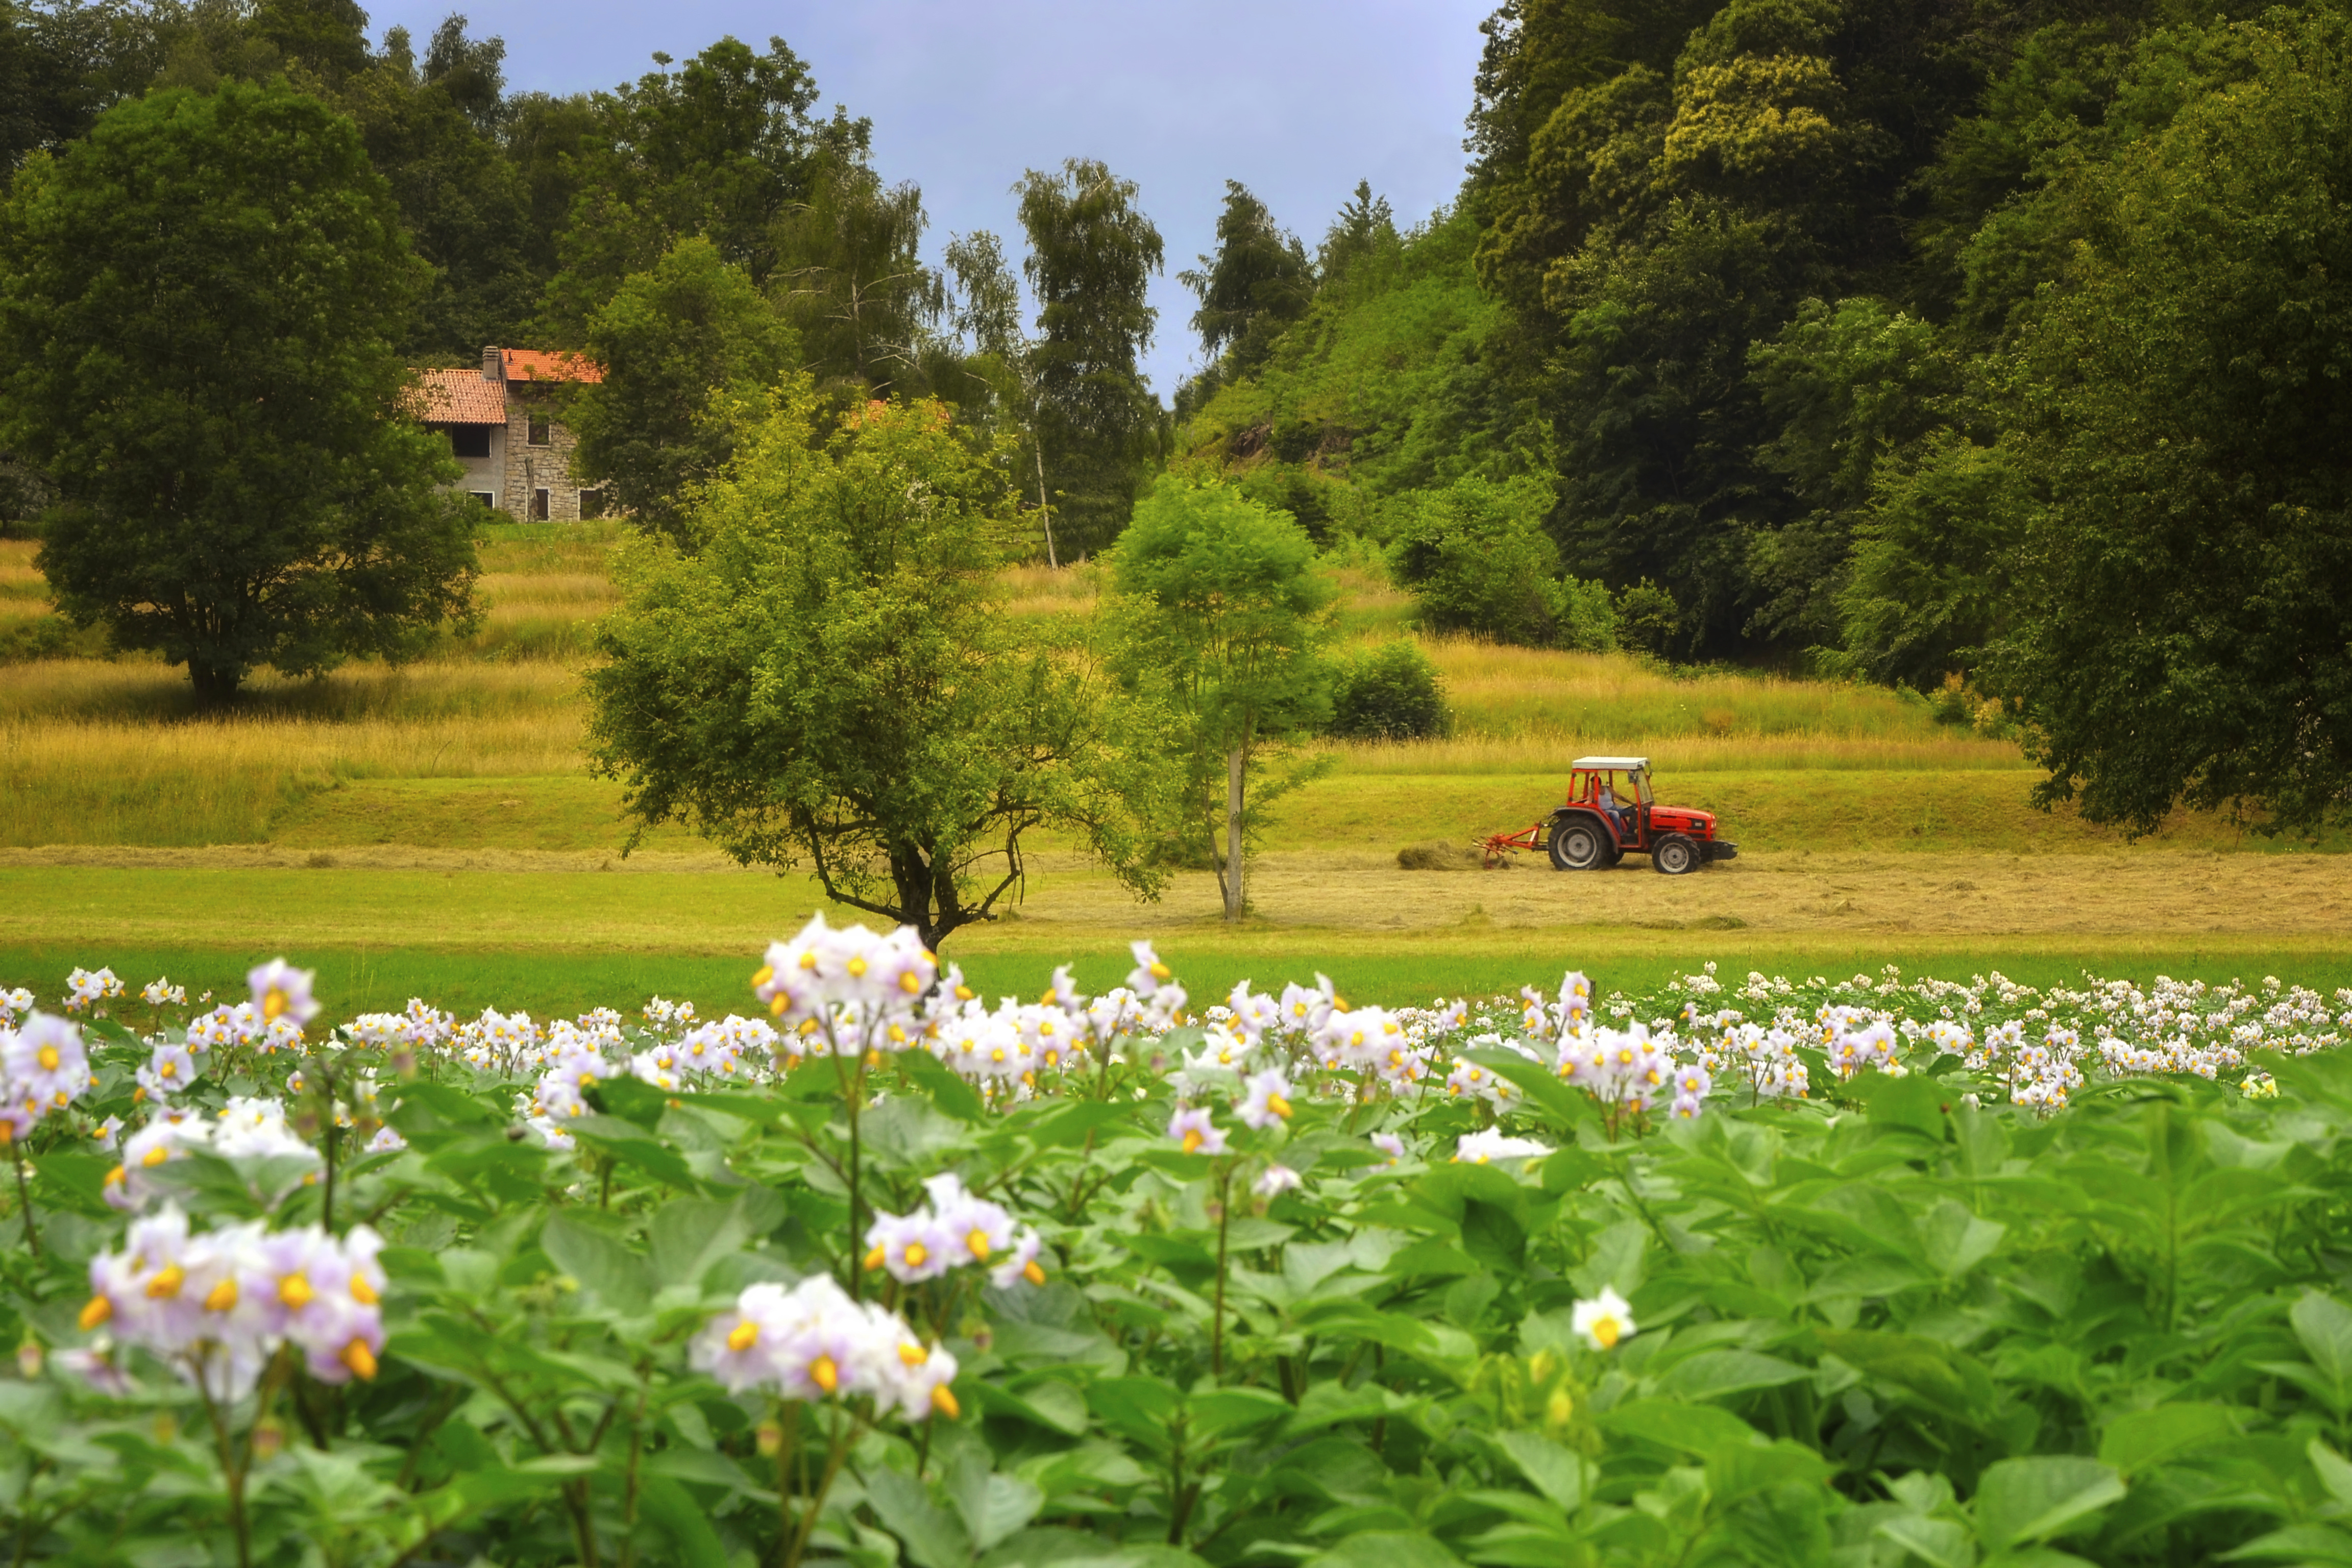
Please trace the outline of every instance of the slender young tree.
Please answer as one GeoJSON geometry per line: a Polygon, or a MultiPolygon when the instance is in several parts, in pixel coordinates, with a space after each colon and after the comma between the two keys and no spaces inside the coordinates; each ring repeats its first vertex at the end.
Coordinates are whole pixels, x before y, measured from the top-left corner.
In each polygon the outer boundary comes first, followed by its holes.
{"type": "Polygon", "coordinates": [[[386,184],[371,169],[354,124],[289,87],[226,84],[213,94],[168,89],[113,109],[85,140],[22,171],[0,224],[0,444],[38,464],[58,488],[38,563],[68,620],[106,626],[118,647],[153,649],[187,668],[200,699],[226,700],[256,666],[310,675],[356,654],[414,654],[444,619],[468,616],[476,563],[468,519],[436,484],[457,476],[446,446],[412,420],[405,367],[392,347],[427,272],[408,251],[386,184]]]}
{"type": "Polygon", "coordinates": [[[1015,466],[1023,476],[1016,488],[1026,492],[1023,505],[1033,504],[1050,566],[1059,567],[1053,507],[1038,432],[1040,408],[1034,344],[1021,331],[1020,291],[997,236],[985,230],[954,237],[945,254],[957,288],[951,319],[956,333],[975,351],[966,369],[986,385],[986,402],[1000,426],[1019,435],[1015,466]]]}
{"type": "Polygon", "coordinates": [[[1095,160],[1071,159],[1055,174],[1031,170],[1014,188],[1030,248],[1024,269],[1039,308],[1036,341],[1030,354],[1037,399],[1036,432],[1051,488],[1058,496],[1066,545],[1076,551],[1100,550],[1126,527],[1157,448],[1160,408],[1139,370],[1139,354],[1150,342],[1157,314],[1146,298],[1150,278],[1163,268],[1163,246],[1158,230],[1136,205],[1138,188],[1095,160]]]}
{"type": "Polygon", "coordinates": [[[1267,805],[1305,776],[1264,780],[1286,739],[1317,728],[1328,715],[1333,671],[1325,655],[1327,611],[1336,589],[1318,569],[1315,548],[1297,521],[1222,484],[1198,485],[1171,474],[1161,478],[1140,503],[1116,552],[1115,580],[1123,596],[1122,658],[1128,677],[1139,690],[1165,689],[1186,724],[1181,739],[1188,773],[1188,809],[1218,871],[1225,920],[1237,921],[1246,913],[1245,863],[1250,841],[1267,805]],[[1263,781],[1252,802],[1252,776],[1263,781]]]}
{"type": "Polygon", "coordinates": [[[786,315],[800,334],[804,366],[820,378],[848,384],[856,395],[922,395],[925,351],[946,306],[944,283],[919,255],[926,220],[919,189],[909,182],[887,187],[862,158],[844,153],[821,157],[811,177],[811,195],[780,220],[779,261],[775,279],[786,315]]]}

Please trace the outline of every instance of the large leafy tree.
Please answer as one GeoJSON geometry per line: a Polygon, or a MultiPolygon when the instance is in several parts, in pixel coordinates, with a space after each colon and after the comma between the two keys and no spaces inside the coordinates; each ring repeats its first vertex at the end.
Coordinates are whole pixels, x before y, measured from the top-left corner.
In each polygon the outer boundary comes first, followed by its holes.
{"type": "Polygon", "coordinates": [[[1139,691],[1164,691],[1185,722],[1180,736],[1187,775],[1184,815],[1218,872],[1226,920],[1239,920],[1247,910],[1245,874],[1248,847],[1273,801],[1303,775],[1267,779],[1287,742],[1319,726],[1330,712],[1333,669],[1326,655],[1328,608],[1337,590],[1318,567],[1314,546],[1296,521],[1222,483],[1201,484],[1168,474],[1143,499],[1116,552],[1115,578],[1124,603],[1122,637],[1128,677],[1139,691]]]}
{"type": "Polygon", "coordinates": [[[1055,174],[1030,171],[1015,188],[1029,248],[1024,269],[1038,306],[1037,337],[1029,353],[1037,411],[1034,426],[1066,552],[1101,550],[1125,528],[1157,450],[1160,409],[1138,368],[1140,353],[1150,342],[1157,312],[1148,302],[1149,279],[1162,268],[1162,237],[1137,205],[1138,188],[1094,160],[1071,159],[1055,174]]]}
{"type": "Polygon", "coordinates": [[[580,386],[567,402],[566,417],[579,438],[575,459],[582,479],[610,485],[614,500],[643,528],[689,549],[695,540],[688,504],[692,486],[718,476],[733,453],[737,410],[755,403],[792,368],[797,351],[793,333],[740,268],[727,263],[710,241],[692,237],[679,241],[651,271],[630,277],[588,324],[587,350],[604,370],[603,382],[580,386]]]}
{"type": "Polygon", "coordinates": [[[810,868],[833,900],[918,928],[929,946],[1018,896],[1033,829],[1076,837],[1140,895],[1158,889],[1147,834],[1164,788],[1148,709],[1118,700],[1081,650],[1019,643],[991,598],[1009,515],[1002,465],[963,442],[939,403],[861,405],[831,434],[818,428],[816,398],[802,378],[747,438],[729,475],[707,489],[694,523],[703,546],[693,557],[650,546],[630,570],[626,599],[601,639],[609,661],[589,676],[596,764],[628,784],[627,807],[644,825],[682,821],[746,865],[810,868]]]}
{"type": "Polygon", "coordinates": [[[359,123],[371,161],[391,184],[414,250],[434,268],[433,281],[401,346],[424,358],[463,361],[475,357],[485,343],[515,342],[533,309],[536,286],[528,256],[529,199],[522,172],[496,140],[504,120],[502,40],[467,38],[463,17],[452,16],[436,29],[420,63],[405,29],[389,29],[383,55],[346,82],[341,100],[359,123]]]}
{"type": "Polygon", "coordinates": [[[2087,817],[2152,829],[2176,805],[2247,804],[2296,826],[2342,818],[2352,789],[2352,453],[2342,434],[2352,422],[2352,27],[2330,15],[2237,31],[2238,81],[2191,100],[2163,132],[2077,174],[2076,199],[2096,218],[2060,293],[2024,333],[2009,393],[2024,413],[2011,445],[2036,500],[2019,561],[2020,624],[1993,662],[1996,679],[2039,730],[2048,799],[2078,798],[2087,817]]]}
{"type": "Polygon", "coordinates": [[[405,416],[406,374],[392,342],[425,278],[402,236],[389,194],[350,121],[287,88],[227,84],[212,95],[170,89],[110,110],[86,140],[23,171],[0,226],[0,413],[8,443],[44,468],[59,490],[38,562],[67,616],[79,625],[104,623],[120,647],[154,649],[187,668],[201,698],[225,700],[257,665],[312,674],[352,654],[407,655],[445,618],[467,615],[475,562],[468,521],[434,487],[452,468],[435,438],[405,416]]]}
{"type": "Polygon", "coordinates": [[[1652,577],[1673,592],[1697,648],[1728,654],[1752,637],[1787,641],[1822,634],[1834,595],[1807,597],[1801,585],[1836,575],[1852,526],[1822,519],[1769,455],[1779,429],[1756,375],[1755,348],[1770,342],[1809,300],[1913,288],[1908,227],[1920,207],[1916,179],[1981,82],[1979,47],[1958,10],[1877,0],[1763,0],[1636,5],[1615,0],[1513,0],[1491,19],[1474,125],[1470,204],[1481,221],[1480,277],[1513,310],[1515,330],[1494,349],[1520,387],[1538,393],[1558,432],[1563,487],[1553,523],[1572,566],[1620,584],[1652,577]]]}
{"type": "Polygon", "coordinates": [[[837,115],[830,123],[812,117],[818,92],[806,65],[778,37],[763,55],[728,37],[673,70],[668,56],[656,55],[658,69],[595,99],[595,122],[574,162],[572,207],[561,242],[563,269],[550,284],[547,313],[558,332],[574,336],[625,276],[648,269],[680,237],[699,234],[764,288],[782,260],[782,219],[810,196],[818,163],[828,156],[861,157],[869,142],[867,122],[837,115]]]}

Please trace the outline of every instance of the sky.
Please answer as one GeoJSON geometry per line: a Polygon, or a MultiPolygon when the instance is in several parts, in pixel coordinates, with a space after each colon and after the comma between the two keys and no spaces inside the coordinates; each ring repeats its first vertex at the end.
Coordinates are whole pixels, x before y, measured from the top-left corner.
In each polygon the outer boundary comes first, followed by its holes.
{"type": "Polygon", "coordinates": [[[1463,134],[1482,40],[1476,28],[1498,0],[668,0],[660,5],[609,0],[406,0],[371,7],[373,30],[405,25],[420,44],[449,11],[463,9],[473,35],[503,37],[509,89],[564,92],[609,87],[649,70],[656,49],[682,59],[730,33],[759,48],[778,35],[813,68],[826,114],[836,102],[873,121],[875,167],[887,179],[919,184],[931,221],[927,248],[934,262],[952,233],[994,229],[1015,258],[1023,253],[1010,186],[1027,170],[1092,156],[1139,186],[1139,204],[1165,239],[1166,274],[1151,285],[1160,323],[1144,368],[1163,398],[1201,360],[1188,321],[1196,302],[1174,276],[1213,247],[1213,226],[1227,178],[1246,184],[1311,249],[1359,180],[1369,180],[1406,224],[1452,200],[1464,176],[1463,134]]]}

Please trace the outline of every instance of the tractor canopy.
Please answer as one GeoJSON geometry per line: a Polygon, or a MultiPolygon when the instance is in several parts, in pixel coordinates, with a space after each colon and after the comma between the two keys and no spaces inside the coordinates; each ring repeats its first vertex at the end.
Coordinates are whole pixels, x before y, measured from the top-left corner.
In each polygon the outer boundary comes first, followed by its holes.
{"type": "Polygon", "coordinates": [[[1648,805],[1654,803],[1647,758],[1591,756],[1576,759],[1571,764],[1571,776],[1567,799],[1570,804],[1596,800],[1604,783],[1616,794],[1617,774],[1625,774],[1625,804],[1648,805]]]}

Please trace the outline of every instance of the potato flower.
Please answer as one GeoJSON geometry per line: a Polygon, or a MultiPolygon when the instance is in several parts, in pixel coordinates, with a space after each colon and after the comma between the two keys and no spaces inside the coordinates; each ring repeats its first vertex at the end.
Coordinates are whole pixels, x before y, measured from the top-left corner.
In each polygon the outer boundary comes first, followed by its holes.
{"type": "Polygon", "coordinates": [[[1167,1130],[1168,1136],[1178,1141],[1185,1152],[1221,1155],[1228,1151],[1225,1132],[1214,1126],[1210,1110],[1205,1108],[1179,1109],[1171,1118],[1167,1130]]]}
{"type": "Polygon", "coordinates": [[[955,1359],[941,1347],[922,1343],[898,1317],[875,1304],[853,1301],[829,1276],[816,1275],[789,1288],[767,1281],[742,1289],[733,1308],[712,1318],[690,1345],[689,1363],[735,1394],[761,1389],[788,1398],[811,1402],[869,1395],[878,1411],[896,1410],[909,1421],[960,1413],[949,1385],[957,1371],[955,1359]]]}
{"type": "Polygon", "coordinates": [[[280,958],[253,968],[247,975],[254,1006],[265,1026],[284,1016],[298,1026],[309,1023],[320,1009],[310,990],[315,972],[296,970],[280,958]]]}
{"type": "Polygon", "coordinates": [[[1257,1195],[1269,1199],[1283,1193],[1297,1189],[1303,1183],[1300,1174],[1291,1168],[1277,1163],[1269,1166],[1253,1184],[1253,1190],[1257,1195]]]}
{"type": "Polygon", "coordinates": [[[1594,1349],[1606,1352],[1638,1331],[1627,1301],[1612,1288],[1604,1287],[1595,1300],[1580,1300],[1574,1304],[1571,1319],[1572,1331],[1584,1338],[1594,1349]]]}
{"type": "Polygon", "coordinates": [[[1235,1115],[1252,1130],[1262,1130],[1290,1119],[1294,1113],[1290,1097],[1296,1092],[1280,1069],[1271,1068],[1245,1079],[1247,1096],[1235,1109],[1235,1115]]]}
{"type": "Polygon", "coordinates": [[[90,1087],[91,1076],[79,1026],[67,1020],[36,1011],[16,1033],[0,1038],[0,1071],[5,1071],[10,1099],[42,1107],[42,1112],[64,1109],[90,1087]]]}
{"type": "Polygon", "coordinates": [[[387,1282],[376,1260],[382,1241],[365,1226],[338,1238],[316,1226],[271,1234],[259,1220],[194,1235],[178,1206],[170,1204],[130,1226],[121,1248],[93,1258],[89,1268],[92,1294],[79,1320],[85,1331],[105,1330],[115,1339],[171,1360],[179,1374],[219,1398],[242,1397],[282,1346],[298,1351],[313,1376],[331,1384],[374,1378],[383,1341],[380,1305],[387,1282]]]}
{"type": "Polygon", "coordinates": [[[1483,1164],[1497,1161],[1520,1160],[1546,1155],[1554,1152],[1549,1146],[1533,1140],[1506,1136],[1499,1129],[1491,1128],[1459,1136],[1454,1162],[1483,1164]]]}

